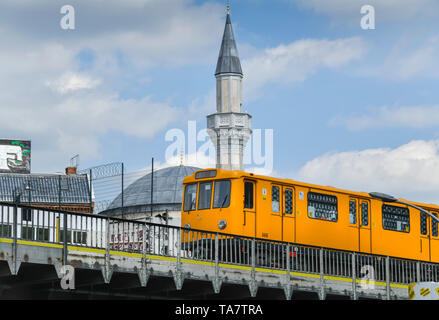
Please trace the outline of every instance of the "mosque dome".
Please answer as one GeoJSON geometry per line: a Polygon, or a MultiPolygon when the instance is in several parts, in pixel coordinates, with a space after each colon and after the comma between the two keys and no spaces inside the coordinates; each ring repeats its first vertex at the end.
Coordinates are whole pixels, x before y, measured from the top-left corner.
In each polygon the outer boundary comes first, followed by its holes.
{"type": "MultiPolygon", "coordinates": [[[[192,175],[196,171],[200,170],[200,168],[185,166],[174,166],[154,171],[153,176],[153,211],[167,210],[174,211],[180,211],[183,197],[183,179],[188,176],[192,175]]],[[[151,209],[151,172],[134,181],[134,182],[124,189],[123,196],[123,209],[122,206],[122,192],[115,198],[106,210],[99,214],[112,216],[132,213],[149,212],[151,209]]]]}

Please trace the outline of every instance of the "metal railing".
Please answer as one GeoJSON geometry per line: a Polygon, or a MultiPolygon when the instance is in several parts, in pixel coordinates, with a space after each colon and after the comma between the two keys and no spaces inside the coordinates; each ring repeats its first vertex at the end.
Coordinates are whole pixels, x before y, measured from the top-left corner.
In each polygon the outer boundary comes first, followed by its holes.
{"type": "Polygon", "coordinates": [[[246,266],[254,268],[265,268],[358,279],[365,278],[376,281],[391,283],[406,284],[423,281],[439,281],[439,264],[374,255],[274,241],[239,236],[136,221],[131,221],[108,217],[31,207],[0,202],[0,237],[13,239],[14,241],[21,240],[62,244],[67,255],[67,245],[101,249],[107,249],[126,252],[143,253],[160,256],[185,258],[195,260],[246,266]]]}

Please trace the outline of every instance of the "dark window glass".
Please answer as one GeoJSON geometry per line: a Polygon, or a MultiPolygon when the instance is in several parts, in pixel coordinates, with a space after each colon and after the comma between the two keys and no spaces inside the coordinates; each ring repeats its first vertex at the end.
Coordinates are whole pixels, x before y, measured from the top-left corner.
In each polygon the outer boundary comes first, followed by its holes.
{"type": "Polygon", "coordinates": [[[187,185],[185,189],[184,206],[184,211],[190,211],[195,210],[196,206],[197,190],[197,184],[190,184],[192,185],[187,185]]]}
{"type": "MultiPolygon", "coordinates": [[[[437,221],[436,221],[432,218],[431,217],[432,223],[432,236],[437,237],[438,237],[438,225],[437,221]]],[[[437,213],[432,212],[433,216],[437,217],[437,213]]]]}
{"type": "Polygon", "coordinates": [[[199,195],[198,204],[198,208],[199,210],[210,209],[211,205],[212,187],[212,182],[207,182],[209,183],[200,183],[199,195]]]}
{"type": "Polygon", "coordinates": [[[292,214],[293,212],[293,191],[290,189],[286,189],[285,192],[285,213],[288,214],[292,214]]]}
{"type": "Polygon", "coordinates": [[[361,205],[361,225],[364,226],[368,226],[369,222],[369,207],[368,202],[362,202],[361,205]]]}
{"type": "Polygon", "coordinates": [[[87,244],[87,232],[75,231],[74,232],[74,242],[80,244],[87,244]]]}
{"type": "Polygon", "coordinates": [[[272,186],[272,211],[275,212],[280,212],[280,196],[279,187],[276,186],[272,186]]]}
{"type": "Polygon", "coordinates": [[[22,220],[25,221],[32,221],[32,210],[27,208],[23,208],[22,211],[22,220]]]}
{"type": "Polygon", "coordinates": [[[12,237],[12,225],[4,224],[0,224],[0,236],[3,237],[8,237],[6,238],[12,237]]]}
{"type": "Polygon", "coordinates": [[[229,207],[230,203],[230,199],[231,183],[228,179],[227,181],[219,181],[215,182],[214,199],[214,203],[213,208],[224,208],[229,207]]]}
{"type": "MultiPolygon", "coordinates": [[[[59,232],[59,240],[60,242],[64,242],[64,229],[60,229],[59,232]]],[[[71,231],[67,230],[67,243],[71,243],[72,241],[72,236],[71,231]]]]}
{"type": "Polygon", "coordinates": [[[244,204],[244,208],[249,209],[253,209],[254,205],[254,184],[251,182],[245,182],[245,187],[244,204]]]}
{"type": "Polygon", "coordinates": [[[34,240],[34,229],[33,227],[23,226],[21,228],[21,239],[26,240],[34,240]]]}
{"type": "Polygon", "coordinates": [[[423,235],[427,235],[427,214],[426,214],[423,212],[421,212],[420,219],[421,234],[423,235]]]}
{"type": "Polygon", "coordinates": [[[357,224],[357,211],[356,200],[350,200],[349,203],[349,218],[350,224],[357,224]]]}
{"type": "Polygon", "coordinates": [[[383,204],[382,209],[382,217],[383,229],[388,230],[408,233],[410,232],[410,222],[409,209],[407,208],[383,204]]]}
{"type": "Polygon", "coordinates": [[[338,214],[337,197],[331,195],[323,194],[312,192],[308,192],[308,215],[310,218],[323,220],[335,222],[338,220],[338,214]]]}
{"type": "Polygon", "coordinates": [[[42,241],[49,241],[49,229],[47,228],[37,228],[37,240],[42,241]]]}

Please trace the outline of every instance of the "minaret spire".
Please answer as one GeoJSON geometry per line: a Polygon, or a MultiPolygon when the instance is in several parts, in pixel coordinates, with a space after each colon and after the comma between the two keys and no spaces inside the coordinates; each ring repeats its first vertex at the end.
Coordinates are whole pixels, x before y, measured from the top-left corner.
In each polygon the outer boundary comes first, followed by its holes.
{"type": "Polygon", "coordinates": [[[225,27],[219,56],[216,69],[215,76],[219,74],[232,73],[238,74],[242,76],[243,74],[234,34],[230,16],[229,6],[227,10],[227,15],[225,27]]]}
{"type": "Polygon", "coordinates": [[[207,117],[209,135],[216,149],[217,157],[217,167],[222,169],[235,170],[244,170],[244,148],[252,133],[251,115],[242,112],[242,84],[243,74],[236,44],[230,16],[230,4],[227,0],[227,13],[226,22],[215,74],[217,82],[217,112],[207,117]]]}

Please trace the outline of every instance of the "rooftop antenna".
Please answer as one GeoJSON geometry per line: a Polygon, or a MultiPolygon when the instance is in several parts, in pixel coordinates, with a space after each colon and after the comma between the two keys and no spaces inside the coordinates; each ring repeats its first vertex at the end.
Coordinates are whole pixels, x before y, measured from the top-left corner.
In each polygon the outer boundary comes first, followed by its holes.
{"type": "Polygon", "coordinates": [[[227,0],[227,13],[229,16],[230,12],[230,2],[231,1],[227,0]]]}
{"type": "Polygon", "coordinates": [[[70,166],[72,167],[76,167],[76,169],[79,165],[79,154],[76,155],[70,159],[70,166]]]}

